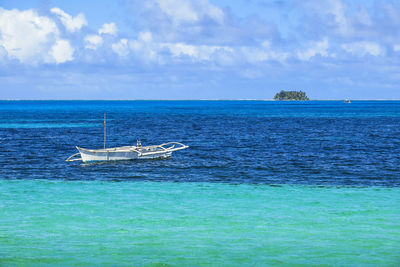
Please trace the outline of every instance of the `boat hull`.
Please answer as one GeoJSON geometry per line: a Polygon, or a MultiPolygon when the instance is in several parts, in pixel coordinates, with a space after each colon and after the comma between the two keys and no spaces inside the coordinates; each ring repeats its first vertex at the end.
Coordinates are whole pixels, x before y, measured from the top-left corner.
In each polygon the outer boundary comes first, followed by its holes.
{"type": "Polygon", "coordinates": [[[140,144],[136,146],[127,146],[110,148],[98,149],[88,149],[84,148],[76,147],[79,152],[74,154],[65,160],[69,162],[74,161],[92,162],[101,161],[118,161],[122,160],[145,159],[154,159],[167,158],[172,156],[172,152],[188,148],[188,146],[178,142],[169,142],[160,145],[144,146],[140,144]],[[79,154],[81,158],[76,158],[79,154]]]}
{"type": "Polygon", "coordinates": [[[167,158],[171,156],[173,152],[165,151],[158,151],[160,152],[155,154],[149,153],[151,154],[146,154],[147,151],[143,151],[143,153],[138,152],[137,150],[121,149],[114,149],[92,150],[77,147],[80,154],[83,162],[107,161],[133,160],[136,159],[152,159],[167,158]]]}

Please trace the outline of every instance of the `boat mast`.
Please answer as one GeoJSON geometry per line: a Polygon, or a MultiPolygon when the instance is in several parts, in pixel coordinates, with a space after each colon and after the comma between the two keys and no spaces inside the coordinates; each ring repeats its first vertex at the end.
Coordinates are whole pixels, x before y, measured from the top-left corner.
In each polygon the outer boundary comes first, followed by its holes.
{"type": "Polygon", "coordinates": [[[106,113],[104,113],[104,150],[106,147],[106,113]]]}

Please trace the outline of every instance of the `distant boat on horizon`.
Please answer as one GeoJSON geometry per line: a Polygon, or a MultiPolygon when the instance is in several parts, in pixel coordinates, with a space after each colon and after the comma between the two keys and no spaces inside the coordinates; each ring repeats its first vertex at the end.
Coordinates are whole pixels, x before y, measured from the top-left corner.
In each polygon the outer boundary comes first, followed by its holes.
{"type": "Polygon", "coordinates": [[[344,103],[351,103],[350,99],[346,99],[345,98],[344,103]]]}

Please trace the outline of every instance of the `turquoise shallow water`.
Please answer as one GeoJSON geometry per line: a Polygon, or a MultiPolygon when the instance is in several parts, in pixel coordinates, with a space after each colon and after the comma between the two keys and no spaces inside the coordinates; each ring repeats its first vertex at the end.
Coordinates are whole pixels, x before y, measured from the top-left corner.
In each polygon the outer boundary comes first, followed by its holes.
{"type": "Polygon", "coordinates": [[[175,266],[244,266],[289,265],[308,266],[312,265],[359,266],[400,266],[400,187],[351,187],[287,185],[279,186],[242,184],[200,183],[136,182],[41,180],[0,180],[0,266],[48,266],[61,265],[156,266],[164,264],[175,266]]]}

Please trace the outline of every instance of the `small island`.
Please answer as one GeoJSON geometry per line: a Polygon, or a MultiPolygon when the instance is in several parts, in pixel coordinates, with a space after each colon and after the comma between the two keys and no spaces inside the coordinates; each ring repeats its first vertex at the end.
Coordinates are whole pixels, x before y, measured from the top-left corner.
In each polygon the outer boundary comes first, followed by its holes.
{"type": "Polygon", "coordinates": [[[283,90],[281,91],[275,95],[274,100],[294,100],[305,101],[309,100],[305,92],[299,91],[285,91],[283,90]]]}

